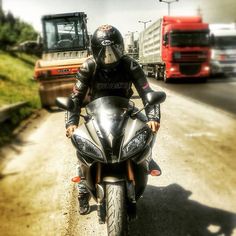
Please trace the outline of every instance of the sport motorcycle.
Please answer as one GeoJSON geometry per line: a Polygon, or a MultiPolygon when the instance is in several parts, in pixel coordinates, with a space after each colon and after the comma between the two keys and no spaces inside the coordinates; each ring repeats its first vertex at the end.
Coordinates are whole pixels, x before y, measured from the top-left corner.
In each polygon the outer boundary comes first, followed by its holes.
{"type": "MultiPolygon", "coordinates": [[[[133,101],[122,97],[112,96],[97,98],[85,106],[86,116],[82,115],[86,121],[76,129],[72,135],[71,140],[76,150],[77,156],[81,164],[83,172],[72,180],[75,182],[80,182],[84,184],[97,204],[97,208],[99,223],[107,223],[107,231],[109,236],[116,236],[127,235],[129,221],[136,218],[136,203],[143,193],[147,184],[149,172],[147,160],[151,157],[154,134],[147,125],[146,117],[140,112],[146,107],[152,105],[159,104],[165,101],[166,95],[164,92],[149,92],[146,96],[147,103],[142,109],[138,110],[133,101]]],[[[70,98],[60,97],[56,99],[56,104],[61,108],[68,111],[74,111],[74,103],[70,98]]]]}

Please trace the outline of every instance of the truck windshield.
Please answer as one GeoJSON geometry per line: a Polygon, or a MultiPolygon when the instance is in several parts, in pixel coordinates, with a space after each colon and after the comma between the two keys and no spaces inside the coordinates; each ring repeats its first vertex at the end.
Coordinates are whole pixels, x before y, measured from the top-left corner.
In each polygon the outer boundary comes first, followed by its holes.
{"type": "Polygon", "coordinates": [[[223,48],[230,49],[236,49],[236,36],[215,36],[214,39],[214,48],[219,49],[225,49],[223,48]]]}
{"type": "Polygon", "coordinates": [[[173,46],[179,47],[183,47],[204,46],[209,46],[210,42],[209,38],[209,34],[208,32],[190,31],[192,32],[172,32],[170,35],[170,45],[173,46]]]}
{"type": "Polygon", "coordinates": [[[68,18],[62,18],[50,19],[44,20],[44,46],[46,51],[55,51],[82,50],[86,49],[86,36],[85,38],[86,33],[85,28],[82,26],[84,25],[81,19],[82,18],[75,17],[72,17],[68,18]]]}

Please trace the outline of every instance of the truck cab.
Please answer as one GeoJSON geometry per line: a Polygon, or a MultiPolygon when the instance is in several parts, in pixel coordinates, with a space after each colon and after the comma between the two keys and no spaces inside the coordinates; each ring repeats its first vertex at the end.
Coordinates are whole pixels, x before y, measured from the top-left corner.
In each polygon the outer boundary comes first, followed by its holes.
{"type": "Polygon", "coordinates": [[[39,93],[42,107],[50,107],[55,105],[55,98],[59,96],[68,96],[71,92],[76,79],[76,75],[84,61],[86,60],[89,55],[89,39],[87,29],[87,15],[83,12],[76,12],[74,13],[70,13],[50,15],[46,15],[42,17],[43,35],[43,51],[42,58],[37,61],[35,65],[34,77],[39,83],[39,93]]]}
{"type": "Polygon", "coordinates": [[[157,79],[162,79],[167,83],[170,79],[187,78],[194,78],[197,80],[205,80],[209,75],[210,68],[209,64],[210,60],[210,48],[209,25],[202,22],[202,18],[197,16],[189,17],[175,16],[177,17],[168,16],[164,16],[152,24],[140,33],[139,42],[139,53],[140,63],[148,76],[153,76],[157,79]]]}
{"type": "Polygon", "coordinates": [[[200,77],[204,78],[209,76],[210,45],[209,30],[208,24],[202,22],[201,17],[167,17],[167,16],[163,18],[162,25],[162,34],[163,38],[162,47],[162,59],[165,63],[166,69],[166,77],[169,78],[200,77]]]}

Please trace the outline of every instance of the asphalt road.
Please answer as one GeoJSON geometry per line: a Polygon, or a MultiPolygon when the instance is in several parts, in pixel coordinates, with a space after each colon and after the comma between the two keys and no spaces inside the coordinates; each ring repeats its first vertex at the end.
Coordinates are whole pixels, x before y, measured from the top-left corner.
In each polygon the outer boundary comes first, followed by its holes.
{"type": "Polygon", "coordinates": [[[164,88],[168,88],[169,90],[174,91],[187,97],[192,98],[198,101],[205,103],[236,115],[236,75],[231,77],[223,77],[209,78],[206,83],[199,83],[192,81],[187,80],[175,81],[167,84],[162,81],[157,81],[150,78],[151,82],[156,84],[164,88]]]}
{"type": "MultiPolygon", "coordinates": [[[[159,177],[150,177],[145,193],[138,203],[138,219],[130,224],[130,235],[135,236],[227,236],[236,236],[236,164],[235,160],[236,154],[236,116],[223,110],[195,99],[191,99],[168,88],[163,88],[164,83],[160,82],[161,87],[153,82],[151,86],[155,89],[164,89],[167,93],[166,102],[162,104],[162,119],[161,126],[153,152],[153,157],[161,167],[163,174],[159,177]]],[[[76,160],[75,151],[71,143],[65,136],[63,112],[48,112],[43,110],[21,127],[19,136],[12,144],[1,150],[0,175],[0,236],[36,236],[40,235],[49,236],[106,236],[106,226],[98,224],[95,201],[91,201],[92,209],[90,215],[82,216],[78,214],[77,192],[76,187],[70,180],[75,174],[76,160]]],[[[141,106],[140,99],[133,99],[137,105],[141,106]]],[[[196,84],[187,86],[208,86],[208,84],[196,84]]],[[[183,85],[169,84],[174,87],[183,85]]]]}

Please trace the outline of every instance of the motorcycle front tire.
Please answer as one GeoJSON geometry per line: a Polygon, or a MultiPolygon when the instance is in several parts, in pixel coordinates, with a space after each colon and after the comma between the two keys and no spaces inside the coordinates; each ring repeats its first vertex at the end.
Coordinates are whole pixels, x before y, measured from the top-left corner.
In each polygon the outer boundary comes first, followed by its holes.
{"type": "Polygon", "coordinates": [[[128,229],[126,204],[125,189],[125,183],[123,182],[118,182],[116,183],[107,183],[106,186],[106,214],[107,228],[108,236],[126,236],[127,234],[128,229]]]}

